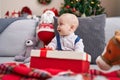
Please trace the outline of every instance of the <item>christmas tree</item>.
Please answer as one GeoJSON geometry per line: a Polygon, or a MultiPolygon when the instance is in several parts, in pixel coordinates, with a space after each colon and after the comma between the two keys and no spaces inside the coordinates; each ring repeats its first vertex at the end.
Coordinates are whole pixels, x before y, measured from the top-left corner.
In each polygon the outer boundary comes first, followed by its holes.
{"type": "Polygon", "coordinates": [[[104,8],[99,4],[101,4],[100,0],[64,0],[64,4],[62,4],[62,6],[59,12],[59,16],[60,15],[64,13],[71,13],[76,15],[77,16],[88,16],[97,15],[105,13],[104,10],[104,8]]]}

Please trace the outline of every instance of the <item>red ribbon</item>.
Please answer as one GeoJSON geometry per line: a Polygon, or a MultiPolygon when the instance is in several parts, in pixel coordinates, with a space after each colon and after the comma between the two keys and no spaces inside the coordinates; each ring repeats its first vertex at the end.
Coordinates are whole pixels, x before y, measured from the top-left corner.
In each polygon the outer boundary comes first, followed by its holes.
{"type": "Polygon", "coordinates": [[[40,57],[45,57],[46,58],[47,53],[47,49],[43,48],[41,49],[40,50],[40,57]]]}
{"type": "Polygon", "coordinates": [[[86,61],[88,61],[88,54],[86,54],[86,61]]]}

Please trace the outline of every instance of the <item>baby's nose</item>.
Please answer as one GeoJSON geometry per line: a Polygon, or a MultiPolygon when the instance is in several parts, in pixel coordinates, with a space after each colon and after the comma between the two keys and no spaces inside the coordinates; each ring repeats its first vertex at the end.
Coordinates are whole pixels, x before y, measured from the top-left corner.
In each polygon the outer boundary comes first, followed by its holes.
{"type": "Polygon", "coordinates": [[[57,29],[59,29],[59,26],[57,26],[57,29]]]}

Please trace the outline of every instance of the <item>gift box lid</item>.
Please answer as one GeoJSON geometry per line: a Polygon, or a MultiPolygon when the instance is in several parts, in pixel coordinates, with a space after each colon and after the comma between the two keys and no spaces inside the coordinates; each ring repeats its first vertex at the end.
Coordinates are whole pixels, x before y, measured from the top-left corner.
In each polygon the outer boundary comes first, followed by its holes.
{"type": "Polygon", "coordinates": [[[61,51],[53,50],[55,51],[49,50],[33,50],[35,49],[31,50],[31,57],[40,57],[51,58],[64,59],[69,59],[80,60],[89,61],[90,63],[91,59],[91,56],[88,54],[84,52],[72,51],[61,51]]]}

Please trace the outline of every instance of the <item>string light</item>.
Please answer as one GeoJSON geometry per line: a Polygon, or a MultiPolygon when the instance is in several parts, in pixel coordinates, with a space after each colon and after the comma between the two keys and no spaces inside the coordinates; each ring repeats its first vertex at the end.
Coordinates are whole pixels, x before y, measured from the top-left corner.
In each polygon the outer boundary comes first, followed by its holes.
{"type": "Polygon", "coordinates": [[[64,13],[69,12],[74,14],[78,16],[82,16],[80,15],[85,16],[86,15],[87,16],[96,15],[104,13],[104,9],[100,4],[99,0],[97,1],[91,0],[87,1],[89,0],[82,0],[84,1],[80,0],[68,0],[70,1],[64,0],[65,1],[65,5],[61,5],[63,6],[63,9],[61,9],[60,14],[60,15],[64,13]]]}
{"type": "Polygon", "coordinates": [[[99,7],[101,5],[98,4],[97,6],[99,7]]]}
{"type": "Polygon", "coordinates": [[[71,3],[73,4],[72,0],[71,3]]]}
{"type": "Polygon", "coordinates": [[[76,0],[77,3],[79,0],[76,0]]]}
{"type": "Polygon", "coordinates": [[[94,4],[93,0],[91,3],[92,4],[94,4]]]}

